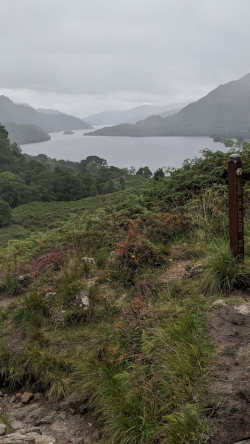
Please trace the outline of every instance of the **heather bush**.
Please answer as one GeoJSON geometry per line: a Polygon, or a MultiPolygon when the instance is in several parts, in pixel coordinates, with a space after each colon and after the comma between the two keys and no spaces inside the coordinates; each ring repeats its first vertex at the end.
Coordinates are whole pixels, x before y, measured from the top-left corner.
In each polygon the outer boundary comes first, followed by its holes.
{"type": "Polygon", "coordinates": [[[121,275],[123,279],[128,283],[133,283],[137,274],[141,270],[143,266],[147,265],[152,266],[159,266],[162,262],[162,258],[158,252],[154,248],[151,244],[142,238],[139,237],[134,223],[131,220],[129,229],[128,236],[125,242],[119,243],[117,246],[115,257],[115,264],[121,275]]]}

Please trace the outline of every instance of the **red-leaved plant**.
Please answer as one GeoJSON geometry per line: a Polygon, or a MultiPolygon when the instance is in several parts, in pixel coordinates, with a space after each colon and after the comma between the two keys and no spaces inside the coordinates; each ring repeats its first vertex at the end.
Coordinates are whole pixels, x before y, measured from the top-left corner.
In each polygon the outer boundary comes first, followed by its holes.
{"type": "Polygon", "coordinates": [[[30,274],[30,275],[34,277],[43,272],[47,270],[51,270],[58,271],[61,267],[65,258],[65,252],[59,249],[54,249],[44,257],[39,259],[35,264],[33,269],[30,274]]]}
{"type": "Polygon", "coordinates": [[[115,256],[115,263],[119,270],[122,272],[123,276],[128,283],[133,283],[136,276],[142,266],[146,264],[156,266],[160,265],[162,261],[161,257],[151,245],[143,239],[139,239],[135,224],[131,220],[129,224],[129,229],[128,236],[125,242],[118,244],[115,256]]]}

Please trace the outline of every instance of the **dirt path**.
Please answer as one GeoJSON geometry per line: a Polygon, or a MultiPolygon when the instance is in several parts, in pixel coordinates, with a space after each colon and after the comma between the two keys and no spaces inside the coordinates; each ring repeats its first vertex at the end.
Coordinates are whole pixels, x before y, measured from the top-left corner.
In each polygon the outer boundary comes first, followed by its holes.
{"type": "Polygon", "coordinates": [[[213,399],[210,412],[211,416],[210,420],[214,434],[208,443],[213,444],[231,444],[238,443],[242,441],[246,444],[250,441],[250,348],[249,344],[250,330],[250,292],[234,292],[229,297],[214,303],[209,320],[210,333],[215,345],[216,356],[212,366],[212,383],[211,388],[213,399]],[[235,302],[236,297],[240,298],[239,302],[235,302]]]}
{"type": "Polygon", "coordinates": [[[191,261],[187,259],[181,259],[176,261],[172,261],[170,267],[163,273],[159,276],[159,282],[164,283],[166,283],[172,281],[181,279],[185,277],[187,267],[191,265],[191,261]]]}

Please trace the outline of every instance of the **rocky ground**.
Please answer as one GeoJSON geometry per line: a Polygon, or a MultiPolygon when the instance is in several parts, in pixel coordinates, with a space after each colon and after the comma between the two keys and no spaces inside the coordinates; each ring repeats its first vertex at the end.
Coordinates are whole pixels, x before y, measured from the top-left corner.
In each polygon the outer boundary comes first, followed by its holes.
{"type": "Polygon", "coordinates": [[[42,394],[38,393],[35,394],[27,392],[23,393],[4,393],[4,388],[0,393],[0,443],[7,444],[14,443],[19,444],[67,444],[71,443],[80,444],[93,444],[98,442],[100,438],[100,434],[93,422],[93,418],[84,403],[76,403],[69,398],[60,403],[55,404],[46,400],[42,394]]]}
{"type": "MultiPolygon", "coordinates": [[[[215,346],[215,354],[211,368],[211,401],[207,407],[207,413],[213,434],[208,444],[250,444],[250,350],[249,346],[250,324],[250,292],[235,291],[225,298],[216,300],[213,304],[209,314],[209,332],[215,346]]],[[[53,403],[39,393],[12,393],[6,387],[0,388],[0,443],[8,444],[13,443],[24,444],[28,443],[41,444],[92,444],[100,442],[101,435],[92,414],[88,409],[87,404],[76,402],[72,396],[59,403],[53,403]]],[[[201,264],[192,265],[192,261],[184,258],[172,261],[168,270],[159,276],[159,281],[163,283],[192,277],[201,271],[201,264]]],[[[77,293],[76,302],[83,305],[87,304],[86,291],[77,293]]],[[[6,298],[2,298],[0,306],[5,306],[11,301],[6,298]]],[[[17,336],[10,333],[10,339],[17,336]]]]}

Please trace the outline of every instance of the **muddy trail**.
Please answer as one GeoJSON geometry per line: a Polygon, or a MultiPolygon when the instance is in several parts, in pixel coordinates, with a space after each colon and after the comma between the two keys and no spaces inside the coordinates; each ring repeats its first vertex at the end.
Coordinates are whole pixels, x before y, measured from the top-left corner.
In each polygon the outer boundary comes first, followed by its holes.
{"type": "Polygon", "coordinates": [[[213,437],[209,440],[209,444],[219,444],[250,443],[250,348],[249,344],[250,330],[250,292],[232,292],[229,296],[223,300],[219,300],[214,303],[209,318],[209,330],[215,346],[215,355],[211,370],[211,385],[210,389],[212,396],[212,404],[209,408],[210,423],[213,431],[213,437]]]}

